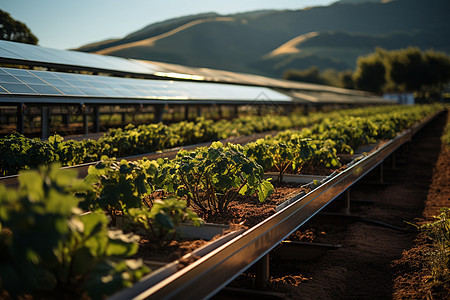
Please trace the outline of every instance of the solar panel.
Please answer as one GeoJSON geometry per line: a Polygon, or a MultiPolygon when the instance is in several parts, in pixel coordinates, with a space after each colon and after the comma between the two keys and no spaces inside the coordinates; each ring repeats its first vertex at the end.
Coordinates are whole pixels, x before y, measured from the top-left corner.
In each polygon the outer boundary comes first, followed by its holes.
{"type": "MultiPolygon", "coordinates": [[[[52,49],[33,45],[4,41],[0,41],[0,58],[13,61],[26,62],[30,65],[48,64],[56,68],[70,66],[83,69],[120,72],[135,75],[150,75],[164,78],[185,79],[193,81],[214,82],[283,89],[284,90],[295,90],[302,93],[311,93],[320,92],[325,93],[312,102],[318,103],[333,102],[339,102],[339,99],[343,99],[343,103],[359,103],[361,98],[366,102],[381,103],[383,99],[362,91],[350,90],[322,85],[290,81],[249,74],[204,68],[189,67],[167,63],[145,61],[73,51],[52,49]]],[[[84,85],[72,78],[65,83],[50,80],[45,83],[56,87],[63,95],[80,96],[104,96],[115,97],[120,95],[127,97],[147,98],[149,93],[147,89],[142,87],[130,87],[119,83],[112,89],[103,85],[90,82],[84,85]]],[[[163,98],[175,98],[180,97],[178,88],[177,92],[170,90],[161,91],[159,95],[163,98]]],[[[30,89],[12,86],[13,90],[29,94],[31,93],[30,89]]],[[[271,98],[269,91],[265,91],[259,96],[262,100],[266,97],[271,98]]],[[[212,95],[220,90],[220,87],[216,86],[217,91],[211,89],[207,95],[212,95]]],[[[6,83],[16,83],[13,78],[8,80],[5,76],[6,83]]],[[[304,96],[295,98],[301,102],[306,101],[304,96]]],[[[22,78],[26,82],[31,83],[32,78],[22,78]]],[[[52,89],[46,89],[48,93],[57,93],[52,89]]],[[[39,94],[44,91],[42,87],[35,87],[40,90],[39,94]]],[[[192,90],[197,88],[193,86],[188,87],[192,90]]],[[[41,74],[37,77],[50,76],[41,74]]],[[[58,76],[54,79],[65,79],[58,76]]],[[[39,80],[34,84],[40,84],[39,80]]],[[[244,95],[243,89],[240,94],[244,95]]]]}
{"type": "Polygon", "coordinates": [[[158,72],[165,72],[162,68],[149,63],[145,63],[135,60],[110,56],[106,56],[81,52],[65,50],[59,50],[32,45],[7,41],[0,41],[0,57],[13,60],[20,60],[32,62],[40,62],[55,65],[66,65],[79,67],[83,67],[91,69],[97,69],[140,74],[154,74],[158,72]]]}
{"type": "Polygon", "coordinates": [[[229,101],[260,102],[288,102],[292,101],[291,97],[267,88],[213,83],[141,79],[137,79],[90,75],[19,69],[7,68],[0,68],[0,94],[6,94],[18,96],[22,95],[45,96],[55,96],[72,97],[114,99],[146,99],[169,100],[190,100],[229,101]]]}

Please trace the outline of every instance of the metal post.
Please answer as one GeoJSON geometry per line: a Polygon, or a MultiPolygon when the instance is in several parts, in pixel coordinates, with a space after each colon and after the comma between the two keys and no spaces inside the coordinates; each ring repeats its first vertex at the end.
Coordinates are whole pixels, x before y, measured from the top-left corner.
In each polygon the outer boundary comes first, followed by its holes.
{"type": "Polygon", "coordinates": [[[258,116],[262,116],[262,106],[260,105],[258,106],[257,107],[257,114],[258,116]]]}
{"type": "Polygon", "coordinates": [[[189,107],[190,106],[186,105],[184,107],[184,120],[187,120],[185,121],[189,120],[189,107]]]}
{"type": "Polygon", "coordinates": [[[218,108],[218,112],[220,120],[221,119],[223,118],[223,112],[222,105],[219,105],[218,108]]]}
{"type": "Polygon", "coordinates": [[[255,264],[256,270],[255,287],[259,289],[265,288],[267,283],[268,282],[270,277],[269,260],[269,253],[265,255],[255,264]]]}
{"type": "Polygon", "coordinates": [[[236,104],[236,106],[234,106],[234,116],[236,119],[239,115],[239,108],[236,104]]]}
{"type": "Polygon", "coordinates": [[[197,106],[197,116],[200,117],[202,116],[202,107],[201,106],[197,106]]]}
{"type": "Polygon", "coordinates": [[[348,188],[344,193],[344,214],[349,215],[350,213],[351,202],[350,193],[350,188],[348,188]]]}
{"type": "Polygon", "coordinates": [[[311,109],[311,105],[307,104],[305,104],[304,109],[304,114],[305,116],[309,115],[311,109]]]}
{"type": "Polygon", "coordinates": [[[48,138],[49,134],[49,108],[45,106],[44,105],[41,109],[41,138],[44,139],[48,138]]]}
{"type": "Polygon", "coordinates": [[[89,116],[86,110],[84,110],[83,113],[83,122],[84,134],[88,134],[89,132],[89,116]]]}
{"type": "Polygon", "coordinates": [[[155,123],[159,123],[162,122],[163,118],[163,105],[154,105],[154,121],[155,123]]]}
{"type": "Polygon", "coordinates": [[[62,122],[67,128],[70,124],[70,115],[68,113],[64,113],[63,115],[62,113],[62,122]]]}
{"type": "Polygon", "coordinates": [[[17,127],[16,129],[18,133],[23,134],[24,132],[24,115],[25,105],[24,103],[20,103],[17,107],[17,127]]]}
{"type": "Polygon", "coordinates": [[[94,106],[93,109],[93,132],[97,133],[100,132],[100,111],[98,106],[94,106]]]}

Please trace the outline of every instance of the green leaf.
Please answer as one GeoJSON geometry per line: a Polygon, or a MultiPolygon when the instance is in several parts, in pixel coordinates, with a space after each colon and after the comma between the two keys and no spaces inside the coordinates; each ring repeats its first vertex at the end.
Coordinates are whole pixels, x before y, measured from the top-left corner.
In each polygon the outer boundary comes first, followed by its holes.
{"type": "Polygon", "coordinates": [[[106,251],[106,256],[114,256],[127,257],[132,255],[136,253],[138,248],[137,244],[139,237],[132,234],[125,234],[121,231],[109,231],[108,234],[109,240],[108,245],[106,251]]]}
{"type": "Polygon", "coordinates": [[[244,164],[241,169],[244,173],[248,175],[252,175],[254,171],[254,167],[253,169],[252,166],[249,164],[244,164]]]}
{"type": "Polygon", "coordinates": [[[172,229],[176,228],[175,227],[171,219],[167,214],[163,213],[159,213],[155,215],[155,221],[161,226],[165,228],[172,229]]]}
{"type": "Polygon", "coordinates": [[[258,189],[258,198],[260,202],[264,202],[267,198],[274,190],[274,188],[272,184],[267,180],[263,180],[257,189],[258,189]]]}

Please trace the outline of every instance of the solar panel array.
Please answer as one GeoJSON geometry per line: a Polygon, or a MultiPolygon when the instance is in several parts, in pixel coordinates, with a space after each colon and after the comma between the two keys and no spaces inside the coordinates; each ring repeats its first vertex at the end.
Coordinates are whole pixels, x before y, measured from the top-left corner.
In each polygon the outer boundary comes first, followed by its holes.
{"type": "Polygon", "coordinates": [[[111,56],[98,55],[75,51],[52,49],[28,44],[5,41],[0,41],[0,57],[12,60],[16,60],[45,63],[55,65],[65,65],[97,69],[118,71],[130,73],[145,74],[152,74],[165,71],[160,67],[144,62],[111,56]]]}
{"type": "Polygon", "coordinates": [[[318,90],[342,93],[361,93],[358,91],[351,91],[322,85],[302,83],[270,78],[251,74],[246,74],[206,68],[200,68],[190,67],[167,63],[153,62],[87,53],[75,51],[53,49],[32,45],[7,41],[0,41],[0,58],[23,61],[32,64],[38,62],[48,64],[55,67],[62,66],[68,66],[81,67],[87,69],[122,72],[137,75],[141,74],[180,79],[185,79],[217,82],[250,85],[292,89],[313,90],[318,90]]]}
{"type": "Polygon", "coordinates": [[[117,99],[147,99],[170,100],[216,100],[258,102],[272,101],[290,102],[291,98],[283,94],[267,88],[213,83],[142,79],[135,79],[115,77],[66,73],[8,68],[0,68],[0,94],[30,96],[52,96],[117,99]]]}
{"type": "MultiPolygon", "coordinates": [[[[112,77],[107,78],[96,76],[98,80],[90,78],[89,83],[79,84],[85,80],[73,79],[74,74],[67,75],[69,82],[64,83],[50,79],[54,77],[66,82],[63,74],[47,72],[54,75],[46,75],[49,80],[37,81],[33,78],[23,78],[34,82],[24,82],[25,86],[8,77],[12,82],[4,82],[4,87],[0,89],[0,93],[9,94],[15,93],[19,94],[58,95],[89,97],[115,97],[157,99],[195,99],[217,99],[217,93],[222,93],[219,98],[232,100],[256,97],[260,100],[287,101],[285,97],[268,88],[277,88],[285,91],[299,103],[388,103],[385,99],[365,92],[345,89],[322,85],[288,81],[256,75],[204,68],[189,67],[167,63],[145,61],[73,51],[52,49],[43,47],[6,41],[0,41],[0,60],[26,64],[34,66],[50,66],[58,69],[81,69],[111,72],[118,74],[141,75],[147,75],[170,79],[184,79],[192,82],[227,83],[242,87],[239,92],[243,93],[241,97],[237,96],[239,88],[228,88],[224,91],[226,85],[200,86],[204,93],[193,92],[198,86],[169,83],[140,83],[128,81],[124,82],[112,77]],[[266,89],[257,91],[257,95],[247,86],[256,86],[266,89]],[[227,97],[223,93],[230,93],[227,97]],[[192,92],[183,90],[192,89],[192,92]]],[[[45,78],[42,74],[37,77],[45,78]]]]}

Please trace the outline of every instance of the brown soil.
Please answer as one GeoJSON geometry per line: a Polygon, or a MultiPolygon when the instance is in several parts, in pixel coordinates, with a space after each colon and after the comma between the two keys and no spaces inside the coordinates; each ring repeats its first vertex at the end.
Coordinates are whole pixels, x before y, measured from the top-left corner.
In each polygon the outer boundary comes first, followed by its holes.
{"type": "Polygon", "coordinates": [[[275,189],[273,193],[267,198],[265,202],[259,202],[257,195],[249,196],[243,196],[239,195],[229,205],[227,213],[221,214],[206,214],[198,210],[196,211],[206,222],[222,224],[238,224],[247,227],[251,227],[266,219],[271,215],[275,213],[276,206],[296,195],[305,189],[300,187],[300,184],[290,183],[282,183],[272,182],[275,189]]]}
{"type": "MultiPolygon", "coordinates": [[[[395,279],[394,284],[394,299],[417,299],[421,298],[434,299],[450,299],[450,287],[433,287],[429,279],[430,272],[428,267],[427,256],[432,248],[430,241],[425,234],[419,234],[414,241],[413,247],[404,251],[401,258],[395,261],[392,265],[396,270],[398,275],[395,279]]],[[[424,223],[434,221],[433,216],[438,215],[441,207],[450,207],[450,148],[443,147],[433,172],[432,180],[422,216],[416,221],[419,225],[424,223]]]]}
{"type": "Polygon", "coordinates": [[[135,256],[143,259],[144,260],[163,262],[168,263],[173,261],[191,252],[207,243],[207,241],[203,240],[193,240],[173,241],[169,241],[166,243],[154,243],[150,242],[145,238],[141,238],[139,244],[139,248],[138,252],[135,256]]]}
{"type": "MultiPolygon", "coordinates": [[[[273,183],[275,190],[268,198],[265,202],[261,203],[256,196],[246,197],[239,195],[235,200],[230,203],[228,213],[219,215],[212,215],[204,214],[199,210],[196,211],[206,222],[211,223],[232,225],[233,230],[246,227],[251,227],[259,223],[271,215],[275,213],[276,206],[297,194],[304,189],[298,184],[286,183],[277,183],[273,183]]],[[[141,237],[138,253],[134,256],[146,260],[164,262],[171,262],[200,247],[209,241],[192,239],[188,240],[162,242],[149,242],[145,237],[141,237]]]]}
{"type": "MultiPolygon", "coordinates": [[[[374,202],[362,204],[352,203],[352,213],[411,230],[405,232],[361,222],[346,224],[331,224],[327,221],[315,218],[300,231],[295,232],[290,238],[297,240],[342,244],[340,249],[331,251],[315,261],[305,262],[272,258],[270,262],[271,278],[267,288],[272,291],[286,293],[287,299],[450,299],[444,290],[430,290],[430,286],[427,282],[426,254],[429,250],[428,240],[405,222],[422,223],[438,213],[441,207],[450,206],[450,150],[441,147],[440,137],[447,118],[443,116],[434,121],[416,136],[406,150],[400,151],[396,155],[396,168],[392,169],[390,161],[386,161],[384,167],[385,185],[357,183],[351,190],[351,199],[356,200],[364,200],[374,202]]],[[[254,280],[254,274],[250,271],[240,276],[232,285],[250,288],[254,280]]],[[[378,173],[376,169],[365,181],[375,181],[378,173]]],[[[339,209],[337,200],[330,210],[339,209]]]]}

